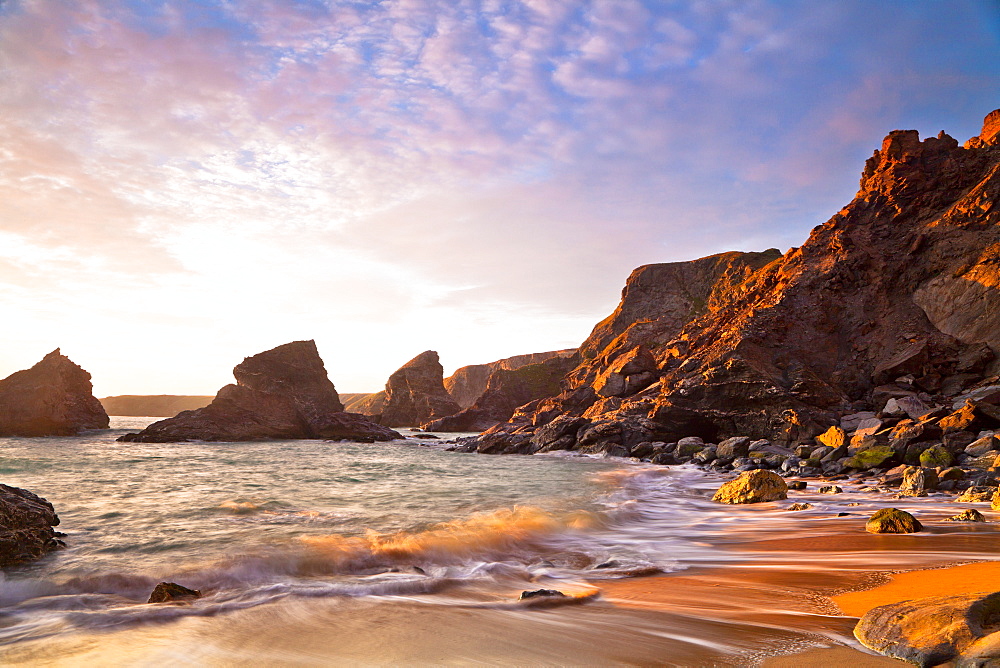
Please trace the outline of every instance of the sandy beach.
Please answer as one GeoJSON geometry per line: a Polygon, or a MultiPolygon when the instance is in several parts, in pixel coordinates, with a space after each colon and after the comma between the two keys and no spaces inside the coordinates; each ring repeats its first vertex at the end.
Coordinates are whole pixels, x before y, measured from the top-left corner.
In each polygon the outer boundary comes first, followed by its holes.
{"type": "Polygon", "coordinates": [[[991,523],[974,527],[933,522],[925,535],[873,535],[863,532],[863,518],[845,518],[836,530],[810,540],[774,538],[730,546],[733,551],[754,550],[758,558],[742,565],[694,568],[670,574],[572,584],[549,581],[510,584],[507,589],[459,587],[432,595],[352,598],[288,598],[265,606],[210,616],[166,616],[158,622],[61,635],[12,645],[0,650],[0,662],[6,665],[109,665],[290,666],[339,664],[360,665],[593,665],[762,666],[901,665],[899,661],[869,653],[851,635],[859,617],[876,605],[941,593],[986,590],[1000,573],[1000,561],[954,565],[973,555],[986,559],[993,550],[997,531],[991,523]],[[558,587],[571,594],[599,593],[581,603],[529,608],[516,600],[522,586],[558,587]]]}

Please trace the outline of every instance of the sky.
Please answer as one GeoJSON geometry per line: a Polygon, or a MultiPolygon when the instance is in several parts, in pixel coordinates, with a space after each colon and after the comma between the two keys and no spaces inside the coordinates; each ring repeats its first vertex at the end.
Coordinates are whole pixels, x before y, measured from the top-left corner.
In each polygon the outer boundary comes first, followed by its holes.
{"type": "Polygon", "coordinates": [[[597,0],[0,0],[0,377],[30,366],[55,347],[92,373],[96,394],[214,394],[244,357],[292,340],[315,339],[334,385],[342,392],[376,392],[395,369],[425,349],[438,350],[445,371],[523,353],[574,347],[614,308],[630,270],[643,264],[686,260],[728,250],[789,249],[852,199],[866,159],[892,129],[918,129],[923,137],[945,130],[961,142],[979,132],[984,115],[1000,106],[1000,1],[737,1],[597,0]]]}

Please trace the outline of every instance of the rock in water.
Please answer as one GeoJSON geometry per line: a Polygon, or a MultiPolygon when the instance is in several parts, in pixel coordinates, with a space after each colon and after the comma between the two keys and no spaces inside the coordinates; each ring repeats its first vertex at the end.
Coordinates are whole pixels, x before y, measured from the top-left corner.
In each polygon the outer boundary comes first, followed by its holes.
{"type": "Polygon", "coordinates": [[[56,349],[31,368],[17,372],[0,381],[0,436],[59,436],[74,435],[85,429],[103,429],[109,427],[109,418],[98,399],[93,396],[90,374],[74,363],[56,349]]]}
{"type": "Polygon", "coordinates": [[[976,509],[968,509],[960,513],[947,519],[949,521],[972,522],[986,522],[985,516],[981,512],[976,509]]]}
{"type": "Polygon", "coordinates": [[[462,409],[451,397],[443,385],[443,370],[436,351],[425,351],[408,362],[391,375],[386,385],[384,404],[380,424],[390,427],[416,426],[457,413],[462,409]]]}
{"type": "Polygon", "coordinates": [[[0,568],[36,559],[50,551],[62,546],[52,527],[59,525],[59,519],[55,512],[51,503],[26,490],[0,484],[0,568]]]}
{"type": "Polygon", "coordinates": [[[866,530],[870,533],[913,533],[921,531],[924,527],[910,513],[894,508],[884,508],[873,514],[866,524],[866,530]]]}
{"type": "Polygon", "coordinates": [[[785,499],[787,498],[787,486],[784,480],[778,475],[770,471],[758,469],[744,472],[737,478],[722,485],[713,497],[713,501],[730,504],[742,504],[764,502],[785,499]]]}
{"type": "Polygon", "coordinates": [[[381,441],[402,438],[397,432],[377,424],[358,414],[344,412],[337,393],[327,374],[314,342],[310,340],[289,343],[245,359],[233,372],[238,384],[223,387],[209,406],[193,411],[185,411],[172,418],[154,423],[139,433],[122,435],[119,441],[170,442],[190,440],[219,441],[239,441],[312,438],[381,441]]]}
{"type": "Polygon", "coordinates": [[[996,664],[978,662],[979,659],[998,658],[999,653],[978,651],[981,645],[996,644],[983,642],[995,636],[997,619],[1000,615],[1000,593],[978,593],[903,601],[874,608],[864,615],[855,628],[854,635],[865,646],[885,655],[901,659],[926,667],[935,666],[960,658],[958,665],[979,666],[996,664]],[[974,654],[977,662],[963,663],[961,658],[974,654]]]}
{"type": "Polygon", "coordinates": [[[200,598],[202,595],[199,590],[193,590],[175,583],[162,582],[157,584],[146,603],[156,603],[182,601],[186,601],[200,598]]]}

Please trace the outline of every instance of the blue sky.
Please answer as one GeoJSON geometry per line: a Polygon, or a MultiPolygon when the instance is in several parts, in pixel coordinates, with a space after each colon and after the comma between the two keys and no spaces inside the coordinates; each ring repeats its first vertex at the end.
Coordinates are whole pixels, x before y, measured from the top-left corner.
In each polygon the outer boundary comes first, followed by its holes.
{"type": "Polygon", "coordinates": [[[0,377],[29,365],[57,346],[94,374],[97,393],[212,393],[243,357],[293,339],[314,338],[340,391],[374,391],[396,367],[424,349],[438,349],[446,369],[520,353],[574,346],[613,308],[629,271],[640,264],[689,259],[726,250],[788,249],[852,199],[865,160],[891,129],[945,130],[961,142],[978,133],[984,114],[1000,106],[1000,2],[683,2],[520,0],[384,0],[380,2],[7,0],[0,12],[0,314],[8,326],[0,352],[0,377]]]}

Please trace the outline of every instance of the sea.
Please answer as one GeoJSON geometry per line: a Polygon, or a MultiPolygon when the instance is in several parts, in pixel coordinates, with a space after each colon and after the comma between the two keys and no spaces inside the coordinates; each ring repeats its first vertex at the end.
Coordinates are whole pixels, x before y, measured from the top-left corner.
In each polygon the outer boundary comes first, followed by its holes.
{"type": "MultiPolygon", "coordinates": [[[[814,569],[816,552],[796,549],[796,541],[810,542],[864,526],[858,506],[914,508],[925,519],[942,520],[956,509],[951,498],[873,500],[860,490],[865,481],[845,482],[844,494],[821,494],[814,488],[786,502],[734,507],[712,503],[711,496],[725,478],[690,466],[662,467],[626,459],[576,455],[490,456],[449,451],[445,441],[454,433],[375,444],[313,440],[229,443],[118,443],[119,435],[143,428],[155,418],[112,418],[112,428],[66,438],[0,438],[0,482],[30,490],[52,502],[58,514],[65,547],[35,562],[0,572],[0,664],[4,648],[37,645],[76,635],[111,634],[141,626],[174,624],[185,616],[220,617],[291,601],[344,600],[422,600],[445,606],[492,602],[508,610],[520,610],[519,591],[552,589],[568,593],[567,599],[599,598],[603,582],[683,572],[737,572],[757,568],[814,569]],[[174,582],[203,593],[200,599],[181,605],[145,603],[158,582],[174,582]],[[792,500],[814,504],[808,511],[785,511],[792,500]]],[[[855,570],[924,566],[931,554],[950,562],[995,557],[996,549],[986,542],[941,540],[942,531],[932,531],[919,543],[875,543],[826,551],[829,568],[855,570]]],[[[697,629],[685,637],[651,637],[670,656],[670,643],[715,644],[713,656],[737,656],[748,651],[746,642],[728,646],[724,637],[697,638],[697,629]]],[[[955,527],[958,531],[995,542],[995,529],[955,527]]],[[[846,632],[833,640],[857,646],[846,632]]],[[[16,654],[22,662],[32,663],[30,654],[16,654]]]]}

